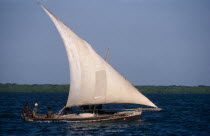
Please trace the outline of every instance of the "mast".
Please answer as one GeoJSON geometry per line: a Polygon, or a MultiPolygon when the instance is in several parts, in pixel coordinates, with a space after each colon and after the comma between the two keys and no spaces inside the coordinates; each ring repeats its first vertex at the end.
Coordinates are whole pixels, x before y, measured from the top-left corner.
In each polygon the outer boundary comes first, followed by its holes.
{"type": "MultiPolygon", "coordinates": [[[[105,61],[108,62],[108,57],[110,50],[110,48],[108,48],[106,54],[106,56],[105,61]]],[[[93,113],[94,112],[95,114],[96,106],[97,105],[94,105],[93,113]]],[[[100,107],[102,107],[102,104],[100,104],[100,107]]]]}
{"type": "Polygon", "coordinates": [[[106,62],[108,62],[108,57],[110,50],[110,48],[108,48],[106,54],[106,60],[105,58],[106,62]]]}

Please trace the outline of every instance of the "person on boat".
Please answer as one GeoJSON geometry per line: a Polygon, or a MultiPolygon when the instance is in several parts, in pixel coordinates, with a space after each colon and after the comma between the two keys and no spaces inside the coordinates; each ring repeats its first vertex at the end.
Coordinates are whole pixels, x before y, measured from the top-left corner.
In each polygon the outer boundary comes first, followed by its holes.
{"type": "Polygon", "coordinates": [[[103,112],[102,109],[102,104],[98,104],[100,105],[96,105],[96,109],[98,114],[102,113],[103,112]]]}
{"type": "Polygon", "coordinates": [[[51,108],[48,108],[47,114],[46,117],[48,118],[52,118],[53,116],[53,110],[52,112],[51,108]]]}
{"type": "Polygon", "coordinates": [[[71,113],[71,109],[72,108],[68,107],[66,108],[62,111],[62,115],[66,115],[71,113]]]}
{"type": "Polygon", "coordinates": [[[36,117],[37,117],[38,104],[39,103],[35,103],[35,106],[32,112],[33,114],[34,119],[36,117]]]}
{"type": "Polygon", "coordinates": [[[31,111],[30,106],[28,102],[26,105],[25,103],[24,109],[22,111],[22,116],[25,117],[32,117],[32,109],[31,111]]]}

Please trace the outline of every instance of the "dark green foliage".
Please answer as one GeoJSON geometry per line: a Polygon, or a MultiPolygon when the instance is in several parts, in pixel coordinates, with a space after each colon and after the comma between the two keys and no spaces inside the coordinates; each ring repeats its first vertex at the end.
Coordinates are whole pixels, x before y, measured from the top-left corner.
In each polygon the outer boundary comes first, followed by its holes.
{"type": "Polygon", "coordinates": [[[0,84],[0,92],[68,92],[69,88],[69,85],[51,85],[47,84],[41,85],[35,84],[31,85],[27,85],[11,84],[0,84]]]}
{"type": "Polygon", "coordinates": [[[143,93],[210,93],[210,86],[179,86],[174,85],[170,86],[136,86],[138,89],[139,90],[143,93]]]}
{"type": "MultiPolygon", "coordinates": [[[[29,85],[9,84],[0,84],[0,92],[68,92],[69,88],[69,85],[53,85],[47,84],[41,85],[37,84],[29,85]]],[[[201,85],[197,86],[179,86],[173,85],[171,86],[135,86],[143,93],[210,93],[210,86],[205,86],[201,85]]]]}

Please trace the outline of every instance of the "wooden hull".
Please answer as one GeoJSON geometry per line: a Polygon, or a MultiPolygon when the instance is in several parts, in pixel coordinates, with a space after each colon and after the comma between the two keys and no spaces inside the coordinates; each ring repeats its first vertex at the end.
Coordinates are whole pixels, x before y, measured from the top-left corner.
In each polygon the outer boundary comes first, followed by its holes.
{"type": "Polygon", "coordinates": [[[86,114],[76,114],[60,115],[56,115],[52,118],[47,118],[43,115],[37,115],[39,116],[35,118],[23,117],[24,120],[29,121],[60,121],[77,122],[94,122],[111,121],[115,121],[132,120],[139,120],[141,115],[142,111],[138,110],[133,110],[135,111],[131,111],[117,112],[113,114],[101,114],[95,115],[97,114],[93,114],[87,113],[92,116],[86,117],[88,116],[81,116],[86,114]]]}

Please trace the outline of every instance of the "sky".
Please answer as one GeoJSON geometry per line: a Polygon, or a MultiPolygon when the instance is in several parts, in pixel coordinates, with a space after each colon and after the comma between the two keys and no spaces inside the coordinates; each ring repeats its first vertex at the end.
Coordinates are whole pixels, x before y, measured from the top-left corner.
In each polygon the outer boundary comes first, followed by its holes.
{"type": "MultiPolygon", "coordinates": [[[[205,85],[210,86],[210,0],[61,0],[39,0],[42,4],[72,29],[78,35],[85,40],[103,57],[105,57],[107,49],[110,48],[109,63],[125,77],[131,82],[136,85],[186,85],[190,86],[205,85]]],[[[46,14],[34,0],[0,0],[0,83],[35,84],[69,84],[70,80],[69,73],[69,67],[66,53],[61,39],[55,27],[52,22],[46,14]]]]}

